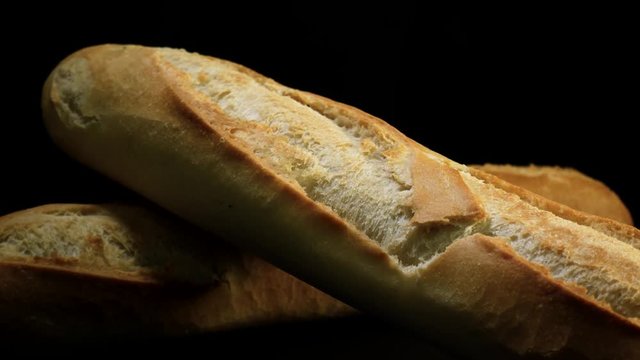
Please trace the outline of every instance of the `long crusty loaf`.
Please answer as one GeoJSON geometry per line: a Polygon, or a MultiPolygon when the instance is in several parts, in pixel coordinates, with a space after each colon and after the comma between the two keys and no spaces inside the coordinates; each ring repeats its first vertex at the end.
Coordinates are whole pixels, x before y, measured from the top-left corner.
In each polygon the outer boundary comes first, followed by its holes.
{"type": "MultiPolygon", "coordinates": [[[[0,217],[0,295],[0,328],[10,331],[49,336],[124,334],[158,332],[169,334],[237,327],[266,322],[343,315],[355,310],[264,262],[220,242],[213,237],[148,205],[97,205],[51,204],[0,217]],[[168,301],[168,289],[179,292],[177,284],[184,288],[181,301],[168,301]],[[197,318],[190,314],[194,312],[206,315],[197,318]]],[[[499,175],[522,171],[525,175],[509,179],[516,184],[535,169],[535,186],[555,188],[558,178],[570,182],[576,176],[574,170],[565,180],[563,171],[545,167],[527,168],[491,165],[492,173],[499,175]]],[[[609,193],[597,191],[581,204],[592,201],[608,210],[609,193]]],[[[529,186],[531,181],[524,181],[523,186],[529,186]]]]}
{"type": "Polygon", "coordinates": [[[628,359],[640,358],[640,258],[638,229],[583,214],[534,195],[477,170],[468,169],[411,141],[386,123],[355,109],[309,93],[290,89],[233,63],[176,50],[113,45],[84,49],[63,61],[50,76],[44,88],[43,105],[46,124],[54,140],[74,157],[120,181],[199,226],[218,233],[356,307],[411,326],[461,350],[485,348],[496,343],[517,353],[628,359]]]}
{"type": "Polygon", "coordinates": [[[544,197],[558,202],[577,210],[603,217],[609,218],[626,224],[633,225],[631,214],[616,193],[603,183],[584,174],[574,169],[549,166],[521,166],[486,164],[484,165],[471,165],[475,168],[499,177],[500,178],[544,197]]]}
{"type": "Polygon", "coordinates": [[[242,254],[210,235],[173,217],[146,206],[51,204],[0,217],[0,329],[5,332],[54,337],[95,337],[107,335],[158,334],[180,334],[205,330],[222,329],[258,323],[346,314],[350,308],[276,268],[252,256],[242,254]]]}

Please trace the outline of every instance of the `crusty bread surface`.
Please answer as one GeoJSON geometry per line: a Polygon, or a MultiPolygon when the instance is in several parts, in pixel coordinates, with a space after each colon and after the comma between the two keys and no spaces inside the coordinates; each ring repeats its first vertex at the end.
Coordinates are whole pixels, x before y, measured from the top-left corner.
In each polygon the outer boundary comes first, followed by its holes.
{"type": "Polygon", "coordinates": [[[45,122],[53,139],[74,158],[101,171],[193,223],[217,233],[355,307],[401,322],[473,356],[477,349],[498,346],[521,355],[572,356],[597,359],[640,359],[640,258],[638,230],[612,221],[583,214],[454,162],[410,140],[386,123],[354,108],[308,93],[290,89],[234,63],[177,50],[115,45],[106,45],[81,50],[64,60],[51,74],[42,93],[45,122]]]}
{"type": "Polygon", "coordinates": [[[534,165],[520,166],[489,164],[470,166],[496,176],[506,181],[542,196],[570,207],[576,210],[603,217],[612,219],[625,224],[633,225],[631,214],[617,194],[603,183],[574,169],[555,166],[538,166],[534,165]]]}

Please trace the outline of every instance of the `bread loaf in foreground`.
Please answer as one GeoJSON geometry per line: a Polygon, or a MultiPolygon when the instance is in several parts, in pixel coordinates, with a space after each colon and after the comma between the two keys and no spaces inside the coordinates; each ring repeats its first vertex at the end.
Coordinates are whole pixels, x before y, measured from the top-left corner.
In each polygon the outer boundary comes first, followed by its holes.
{"type": "MultiPolygon", "coordinates": [[[[1,329],[43,336],[65,336],[146,333],[153,332],[173,334],[233,328],[260,323],[344,315],[355,310],[284,272],[248,254],[241,254],[230,246],[150,205],[99,205],[51,204],[0,217],[0,295],[0,325],[1,329]],[[180,307],[205,314],[198,318],[180,307]],[[183,288],[182,296],[171,295],[170,290],[180,292],[183,288]],[[104,322],[96,321],[96,314],[100,314],[104,322]]],[[[564,175],[554,168],[536,167],[537,185],[546,188],[545,179],[564,175]],[[548,171],[550,176],[538,176],[548,171]]],[[[610,197],[601,191],[583,201],[591,201],[607,210],[610,197]]],[[[494,174],[502,175],[500,170],[529,172],[531,168],[491,165],[494,174]]],[[[520,176],[512,180],[517,185],[520,176]]]]}
{"type": "Polygon", "coordinates": [[[350,308],[276,268],[252,256],[242,254],[212,236],[165,213],[147,206],[51,204],[0,217],[0,329],[9,333],[50,337],[95,337],[108,335],[181,334],[205,330],[224,329],[260,323],[346,314],[350,308]]]}
{"type": "Polygon", "coordinates": [[[408,139],[386,123],[358,110],[306,92],[290,89],[239,65],[178,50],[112,45],[83,49],[64,60],[51,74],[42,93],[45,122],[54,140],[76,159],[99,170],[199,226],[215,232],[353,306],[406,325],[470,355],[498,346],[518,354],[606,359],[640,359],[640,255],[638,230],[612,221],[580,213],[540,197],[479,171],[462,166],[408,139]]]}
{"type": "Polygon", "coordinates": [[[515,185],[519,186],[544,197],[583,212],[615,220],[626,224],[633,225],[631,214],[616,193],[603,183],[571,168],[565,168],[554,166],[521,166],[487,164],[483,165],[471,165],[475,168],[496,176],[515,185]]]}

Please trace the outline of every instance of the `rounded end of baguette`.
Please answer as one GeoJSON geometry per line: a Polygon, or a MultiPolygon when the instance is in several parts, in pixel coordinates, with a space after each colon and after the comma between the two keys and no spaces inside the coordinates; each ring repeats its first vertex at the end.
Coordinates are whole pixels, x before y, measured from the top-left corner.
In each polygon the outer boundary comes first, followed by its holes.
{"type": "Polygon", "coordinates": [[[43,87],[41,101],[42,112],[45,126],[55,143],[67,152],[71,152],[77,147],[83,145],[78,139],[84,130],[95,127],[99,125],[100,116],[92,110],[93,103],[99,95],[90,90],[96,86],[93,74],[94,68],[97,64],[90,59],[95,58],[107,58],[114,53],[119,51],[124,47],[117,45],[100,45],[82,49],[70,55],[60,62],[47,78],[43,87]]]}

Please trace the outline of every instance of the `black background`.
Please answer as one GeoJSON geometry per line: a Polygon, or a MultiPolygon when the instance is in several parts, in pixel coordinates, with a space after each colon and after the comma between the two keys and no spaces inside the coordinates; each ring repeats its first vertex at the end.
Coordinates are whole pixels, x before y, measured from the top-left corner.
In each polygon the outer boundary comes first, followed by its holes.
{"type": "Polygon", "coordinates": [[[382,118],[430,148],[463,163],[484,163],[542,164],[572,166],[608,183],[639,217],[640,204],[632,182],[636,159],[637,83],[637,32],[629,9],[595,8],[472,7],[444,8],[426,7],[404,1],[345,8],[338,2],[291,2],[258,5],[221,2],[159,2],[145,6],[119,1],[70,4],[56,2],[46,5],[23,2],[3,15],[3,118],[0,124],[2,164],[0,212],[4,213],[47,202],[102,201],[127,195],[89,171],[80,168],[54,148],[43,130],[39,102],[41,86],[52,68],[69,53],[85,46],[107,42],[179,47],[236,61],[290,86],[318,93],[360,108],[382,118]]]}
{"type": "Polygon", "coordinates": [[[640,204],[634,186],[637,137],[633,129],[637,120],[637,23],[629,9],[590,7],[466,6],[437,8],[406,1],[350,6],[337,2],[288,2],[258,5],[222,2],[155,2],[143,6],[128,2],[86,2],[74,4],[21,2],[3,10],[2,41],[3,104],[0,125],[0,152],[2,159],[0,182],[0,214],[51,202],[103,202],[130,198],[133,194],[73,162],[53,146],[43,129],[39,105],[40,89],[49,72],[65,56],[81,47],[108,42],[178,47],[239,62],[292,87],[311,91],[355,106],[380,117],[423,144],[462,163],[496,163],[561,165],[574,167],[609,184],[629,206],[636,218],[640,217],[640,204]]]}

